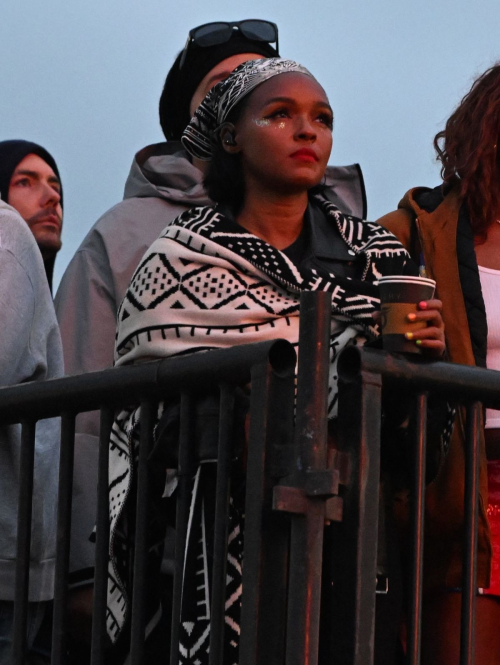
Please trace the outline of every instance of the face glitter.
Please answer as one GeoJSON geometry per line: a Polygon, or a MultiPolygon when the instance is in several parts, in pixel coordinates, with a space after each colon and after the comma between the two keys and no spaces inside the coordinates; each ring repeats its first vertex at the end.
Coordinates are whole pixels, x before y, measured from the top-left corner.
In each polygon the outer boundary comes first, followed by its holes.
{"type": "Polygon", "coordinates": [[[253,121],[257,126],[262,127],[266,127],[270,125],[271,124],[271,120],[266,118],[258,119],[254,118],[253,121]]]}

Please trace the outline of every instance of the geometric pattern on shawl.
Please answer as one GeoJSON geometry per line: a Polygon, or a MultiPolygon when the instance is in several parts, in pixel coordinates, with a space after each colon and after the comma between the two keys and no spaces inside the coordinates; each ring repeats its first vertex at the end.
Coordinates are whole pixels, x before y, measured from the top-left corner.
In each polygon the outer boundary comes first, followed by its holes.
{"type": "MultiPolygon", "coordinates": [[[[379,307],[378,291],[371,283],[383,274],[403,274],[408,257],[406,251],[391,233],[377,225],[344,215],[332,204],[318,197],[317,202],[338,230],[345,243],[355,254],[364,256],[365,264],[361,281],[338,277],[331,273],[317,269],[299,270],[286,255],[211,208],[193,208],[174,220],[151,246],[134,274],[118,314],[119,323],[115,351],[115,363],[119,365],[147,357],[166,357],[208,348],[220,348],[278,337],[277,326],[284,332],[290,325],[289,318],[299,316],[299,297],[302,290],[326,290],[332,292],[332,309],[336,318],[371,336],[377,335],[371,314],[379,307]]],[[[293,343],[295,330],[284,337],[293,343]]]]}
{"type": "MultiPolygon", "coordinates": [[[[330,348],[329,417],[334,418],[337,412],[337,381],[336,368],[339,352],[349,344],[362,342],[378,334],[371,314],[379,308],[378,290],[373,283],[382,275],[406,273],[408,254],[392,234],[378,225],[345,215],[335,206],[320,197],[314,197],[313,202],[320,206],[328,219],[337,229],[348,248],[365,259],[362,280],[350,280],[319,269],[299,270],[287,256],[211,208],[202,207],[188,210],[170,224],[148,250],[134,274],[118,313],[118,325],[115,349],[115,364],[120,365],[151,358],[172,357],[195,352],[279,338],[285,338],[297,348],[298,341],[300,292],[307,290],[326,290],[332,293],[332,316],[330,348]]],[[[140,408],[121,411],[115,422],[111,434],[109,458],[110,532],[108,599],[108,635],[115,642],[126,620],[128,608],[127,575],[129,534],[127,530],[125,505],[130,490],[139,438],[140,408]]]]}

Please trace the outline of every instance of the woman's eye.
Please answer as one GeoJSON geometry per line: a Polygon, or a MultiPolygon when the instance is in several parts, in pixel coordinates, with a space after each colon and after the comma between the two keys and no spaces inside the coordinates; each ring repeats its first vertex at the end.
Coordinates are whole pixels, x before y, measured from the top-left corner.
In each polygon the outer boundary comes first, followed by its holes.
{"type": "Polygon", "coordinates": [[[318,121],[320,122],[330,129],[334,128],[333,127],[333,118],[327,114],[320,114],[322,115],[318,116],[318,121]]]}
{"type": "Polygon", "coordinates": [[[274,111],[267,117],[270,118],[284,118],[289,116],[288,110],[284,109],[278,109],[274,111]]]}

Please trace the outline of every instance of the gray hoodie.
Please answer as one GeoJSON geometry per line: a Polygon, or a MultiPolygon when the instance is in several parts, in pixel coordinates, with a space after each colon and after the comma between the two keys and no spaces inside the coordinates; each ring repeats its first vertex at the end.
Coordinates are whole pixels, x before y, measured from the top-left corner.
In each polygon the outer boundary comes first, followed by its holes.
{"type": "MultiPolygon", "coordinates": [[[[0,386],[56,378],[63,375],[61,340],[41,255],[34,238],[26,223],[13,208],[0,201],[0,309],[2,313],[2,333],[0,337],[0,386]]],[[[30,584],[29,601],[39,601],[53,599],[59,443],[59,419],[39,421],[36,427],[31,556],[29,580],[30,584]]],[[[20,448],[20,425],[0,427],[0,477],[1,491],[0,514],[0,600],[13,600],[14,595],[20,448]]]]}
{"type": "MultiPolygon", "coordinates": [[[[148,146],[137,153],[125,186],[124,200],[105,213],[90,230],[65,272],[58,290],[55,301],[63,342],[66,371],[71,374],[100,370],[112,366],[116,323],[116,313],[134,271],[146,250],[172,220],[188,208],[200,205],[212,205],[203,189],[202,174],[190,161],[178,141],[148,146]]],[[[99,420],[96,413],[82,415],[78,418],[76,438],[71,569],[75,571],[93,567],[94,550],[88,538],[95,522],[96,473],[99,420]]],[[[366,217],[364,185],[359,165],[342,167],[328,167],[326,181],[328,198],[346,212],[362,218],[366,217]]]]}

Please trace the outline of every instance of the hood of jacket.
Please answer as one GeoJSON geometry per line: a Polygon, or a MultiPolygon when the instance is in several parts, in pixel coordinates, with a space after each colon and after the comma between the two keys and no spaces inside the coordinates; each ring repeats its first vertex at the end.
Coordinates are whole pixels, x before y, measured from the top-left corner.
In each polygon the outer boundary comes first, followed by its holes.
{"type": "Polygon", "coordinates": [[[164,142],[145,147],[136,154],[128,177],[125,185],[124,199],[135,198],[158,198],[188,206],[211,205],[203,186],[203,175],[191,162],[179,142],[164,142]]]}
{"type": "MultiPolygon", "coordinates": [[[[138,152],[135,157],[125,185],[124,199],[136,198],[157,198],[188,207],[212,205],[205,192],[203,185],[203,174],[191,162],[186,152],[179,141],[170,141],[147,146],[138,152]]],[[[325,196],[345,213],[364,219],[367,215],[366,196],[362,172],[358,164],[343,166],[328,166],[325,175],[325,196]]]]}
{"type": "Polygon", "coordinates": [[[398,208],[406,209],[417,216],[423,212],[431,213],[444,201],[444,195],[442,185],[435,188],[421,187],[416,187],[409,190],[404,196],[398,204],[398,208]]]}

